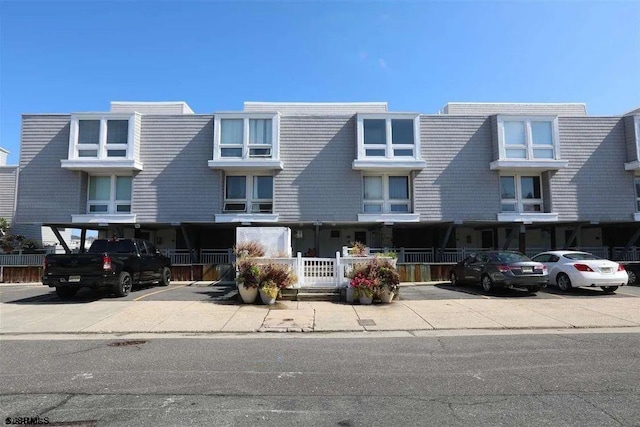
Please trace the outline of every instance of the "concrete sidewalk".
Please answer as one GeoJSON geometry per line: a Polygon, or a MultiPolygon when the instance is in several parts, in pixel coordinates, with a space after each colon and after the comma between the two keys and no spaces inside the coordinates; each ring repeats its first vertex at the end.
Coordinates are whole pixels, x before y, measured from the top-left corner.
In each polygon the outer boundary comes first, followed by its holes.
{"type": "Polygon", "coordinates": [[[275,306],[249,305],[195,301],[132,301],[100,300],[91,302],[43,303],[5,303],[0,305],[0,333],[4,335],[16,334],[64,333],[87,334],[110,333],[241,333],[264,332],[331,332],[484,329],[601,328],[622,327],[640,327],[640,307],[638,298],[626,298],[610,299],[515,300],[487,299],[451,299],[445,300],[395,301],[391,304],[366,306],[331,302],[311,302],[279,301],[275,306]]]}

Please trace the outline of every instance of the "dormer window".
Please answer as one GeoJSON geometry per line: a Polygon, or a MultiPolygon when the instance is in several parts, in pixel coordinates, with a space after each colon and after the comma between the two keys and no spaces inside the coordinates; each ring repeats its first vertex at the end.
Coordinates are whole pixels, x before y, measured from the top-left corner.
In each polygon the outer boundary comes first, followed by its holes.
{"type": "Polygon", "coordinates": [[[272,113],[266,114],[258,113],[217,113],[215,117],[214,130],[214,147],[213,160],[209,160],[209,167],[214,168],[230,169],[237,168],[243,168],[282,169],[282,165],[279,159],[278,140],[279,128],[279,119],[277,114],[272,113]]]}
{"type": "Polygon", "coordinates": [[[357,170],[383,170],[387,169],[404,170],[418,170],[424,168],[427,164],[421,159],[420,150],[420,129],[419,116],[415,114],[388,114],[359,114],[357,120],[357,158],[353,163],[353,168],[357,170]]]}
{"type": "Polygon", "coordinates": [[[497,119],[498,151],[498,159],[490,164],[491,170],[520,169],[534,169],[541,171],[559,169],[567,166],[568,162],[560,159],[558,123],[558,118],[554,116],[510,116],[498,115],[497,119]]]}
{"type": "Polygon", "coordinates": [[[138,150],[136,148],[139,144],[135,136],[139,127],[139,114],[129,115],[106,113],[79,113],[72,116],[70,127],[69,154],[68,159],[62,160],[62,166],[68,169],[90,172],[109,170],[132,171],[142,170],[142,165],[136,158],[138,150]]]}

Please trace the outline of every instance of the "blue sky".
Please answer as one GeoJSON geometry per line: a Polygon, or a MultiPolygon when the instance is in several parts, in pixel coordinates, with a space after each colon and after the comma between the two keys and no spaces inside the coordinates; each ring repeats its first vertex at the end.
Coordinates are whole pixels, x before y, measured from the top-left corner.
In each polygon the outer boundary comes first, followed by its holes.
{"type": "Polygon", "coordinates": [[[387,101],[391,110],[435,113],[448,102],[585,102],[591,115],[616,115],[640,106],[640,1],[321,1],[60,1],[0,0],[0,146],[10,151],[8,164],[18,164],[21,113],[67,113],[81,111],[107,111],[111,100],[164,101],[185,100],[197,114],[242,109],[242,101],[350,102],[387,101]]]}

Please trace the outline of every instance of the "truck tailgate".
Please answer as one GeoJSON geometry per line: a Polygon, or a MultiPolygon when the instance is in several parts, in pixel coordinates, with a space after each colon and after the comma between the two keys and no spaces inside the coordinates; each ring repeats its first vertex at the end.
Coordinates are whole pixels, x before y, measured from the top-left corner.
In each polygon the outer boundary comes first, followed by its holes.
{"type": "Polygon", "coordinates": [[[46,257],[47,268],[45,274],[58,276],[95,274],[103,271],[103,254],[88,254],[75,254],[63,255],[65,254],[50,255],[46,257]]]}

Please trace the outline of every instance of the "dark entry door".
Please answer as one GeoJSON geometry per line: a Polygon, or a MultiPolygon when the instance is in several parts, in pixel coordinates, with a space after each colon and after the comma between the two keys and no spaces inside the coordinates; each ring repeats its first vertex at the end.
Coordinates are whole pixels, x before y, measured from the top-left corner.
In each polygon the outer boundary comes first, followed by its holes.
{"type": "Polygon", "coordinates": [[[367,244],[367,235],[366,231],[355,231],[354,234],[354,240],[355,242],[359,242],[365,245],[367,244]]]}
{"type": "Polygon", "coordinates": [[[493,231],[491,230],[483,230],[481,234],[481,240],[482,248],[487,249],[492,249],[494,248],[493,231]]]}

